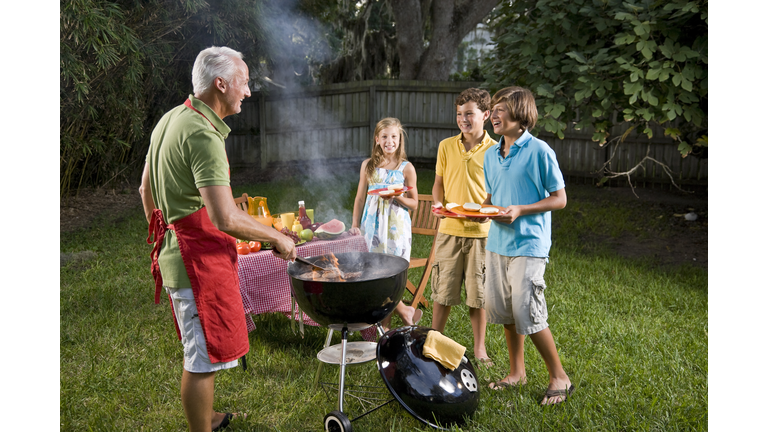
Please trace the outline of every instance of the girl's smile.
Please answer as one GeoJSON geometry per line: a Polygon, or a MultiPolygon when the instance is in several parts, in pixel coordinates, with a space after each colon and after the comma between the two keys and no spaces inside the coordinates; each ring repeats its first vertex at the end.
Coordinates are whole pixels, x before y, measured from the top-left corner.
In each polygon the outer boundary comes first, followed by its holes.
{"type": "Polygon", "coordinates": [[[393,155],[397,150],[400,144],[400,133],[398,127],[392,126],[382,130],[375,138],[376,142],[381,148],[385,155],[393,155]]]}

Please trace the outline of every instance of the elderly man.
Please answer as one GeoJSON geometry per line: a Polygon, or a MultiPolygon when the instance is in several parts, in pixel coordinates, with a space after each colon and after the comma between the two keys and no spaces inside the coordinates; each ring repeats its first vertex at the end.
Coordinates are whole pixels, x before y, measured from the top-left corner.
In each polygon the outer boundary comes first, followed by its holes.
{"type": "Polygon", "coordinates": [[[182,405],[191,432],[225,429],[235,414],[214,412],[213,407],[215,371],[237,366],[237,360],[248,352],[249,346],[244,311],[239,290],[235,238],[271,242],[287,261],[296,258],[295,246],[290,238],[257,222],[234,205],[229,178],[229,170],[224,141],[230,131],[222,118],[240,112],[242,99],[250,96],[248,68],[239,52],[225,47],[212,47],[202,51],[195,61],[192,73],[194,92],[184,103],[165,114],[153,131],[140,188],[144,210],[150,225],[148,243],[154,237],[155,246],[152,252],[152,272],[156,282],[155,303],[159,301],[162,286],[169,294],[178,334],[184,349],[184,368],[181,384],[182,405]]]}

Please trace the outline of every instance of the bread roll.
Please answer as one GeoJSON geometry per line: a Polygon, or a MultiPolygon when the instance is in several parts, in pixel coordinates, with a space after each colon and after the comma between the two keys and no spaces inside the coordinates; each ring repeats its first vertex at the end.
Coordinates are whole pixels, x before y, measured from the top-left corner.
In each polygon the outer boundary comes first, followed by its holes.
{"type": "Polygon", "coordinates": [[[478,211],[481,209],[481,205],[476,203],[465,203],[463,206],[464,210],[469,211],[478,211]]]}

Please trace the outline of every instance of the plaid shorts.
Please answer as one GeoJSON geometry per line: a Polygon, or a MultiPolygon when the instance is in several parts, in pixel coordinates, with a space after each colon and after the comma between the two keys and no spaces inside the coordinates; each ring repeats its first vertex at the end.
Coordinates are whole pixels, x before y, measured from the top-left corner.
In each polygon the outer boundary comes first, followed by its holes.
{"type": "Polygon", "coordinates": [[[184,369],[193,373],[207,373],[232,368],[238,365],[238,360],[222,363],[211,363],[208,355],[205,337],[199,319],[192,288],[175,288],[165,287],[171,298],[177,322],[181,335],[184,352],[184,369]]]}

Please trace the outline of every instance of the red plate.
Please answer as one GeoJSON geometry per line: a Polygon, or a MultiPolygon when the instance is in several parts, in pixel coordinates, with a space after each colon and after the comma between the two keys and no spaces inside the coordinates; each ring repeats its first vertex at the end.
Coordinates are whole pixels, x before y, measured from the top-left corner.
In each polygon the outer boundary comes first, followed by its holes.
{"type": "Polygon", "coordinates": [[[461,216],[448,210],[443,207],[434,210],[434,213],[438,215],[450,218],[467,219],[463,216],[461,216]]]}
{"type": "MultiPolygon", "coordinates": [[[[466,210],[461,206],[456,206],[451,211],[456,214],[464,217],[471,218],[493,218],[501,216],[499,213],[488,215],[490,214],[484,214],[477,211],[470,211],[466,210]]],[[[489,207],[496,208],[503,212],[507,208],[498,206],[490,205],[482,205],[483,209],[489,207]]]]}
{"type": "MultiPolygon", "coordinates": [[[[409,187],[407,186],[402,189],[396,191],[392,194],[387,196],[398,196],[409,190],[413,189],[413,187],[409,187]]],[[[377,189],[369,191],[368,190],[368,194],[371,195],[379,196],[381,191],[385,191],[389,189],[387,188],[379,188],[381,189],[377,189]]]]}

